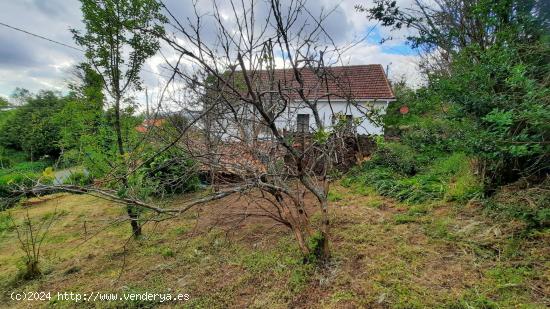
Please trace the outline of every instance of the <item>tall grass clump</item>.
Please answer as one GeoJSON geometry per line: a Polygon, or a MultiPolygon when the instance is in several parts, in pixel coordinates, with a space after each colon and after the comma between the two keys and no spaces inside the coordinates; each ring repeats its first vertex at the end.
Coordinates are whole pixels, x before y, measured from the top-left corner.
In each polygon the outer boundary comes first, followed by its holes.
{"type": "Polygon", "coordinates": [[[457,201],[466,201],[480,194],[482,188],[471,166],[471,159],[465,154],[460,152],[452,153],[439,153],[437,159],[432,159],[430,154],[416,152],[411,146],[394,142],[382,142],[370,160],[365,162],[360,166],[351,171],[341,184],[345,186],[371,187],[379,194],[412,204],[425,202],[429,200],[439,200],[443,199],[457,201]]]}

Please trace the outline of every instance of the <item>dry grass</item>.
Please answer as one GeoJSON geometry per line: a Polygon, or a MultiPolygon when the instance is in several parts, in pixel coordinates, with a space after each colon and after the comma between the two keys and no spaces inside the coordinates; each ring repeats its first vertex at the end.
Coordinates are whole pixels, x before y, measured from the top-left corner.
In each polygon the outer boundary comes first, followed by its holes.
{"type": "MultiPolygon", "coordinates": [[[[549,234],[545,232],[519,236],[522,227],[514,222],[493,222],[481,215],[476,204],[463,207],[446,204],[434,204],[411,207],[372,194],[335,186],[332,205],[332,248],[334,256],[332,264],[321,269],[301,263],[299,253],[288,231],[264,219],[222,221],[229,216],[219,209],[240,209],[251,202],[234,196],[214,203],[181,218],[145,226],[143,240],[126,242],[131,233],[128,223],[108,225],[111,221],[124,215],[122,207],[88,196],[66,195],[27,206],[31,216],[37,218],[57,210],[62,218],[55,222],[45,243],[41,266],[45,274],[41,279],[25,282],[16,282],[17,264],[22,255],[12,230],[0,234],[0,279],[3,283],[0,306],[21,308],[45,306],[44,302],[16,302],[9,300],[10,291],[75,291],[190,293],[191,301],[177,305],[199,308],[249,307],[254,308],[495,308],[544,308],[549,305],[549,234]],[[84,238],[95,233],[99,234],[84,242],[84,238]],[[215,222],[217,227],[208,229],[215,222]]],[[[166,303],[80,303],[79,307],[171,307],[166,303]]],[[[49,305],[77,307],[75,303],[51,301],[49,305]]],[[[10,212],[19,219],[27,209],[18,207],[10,212]]]]}

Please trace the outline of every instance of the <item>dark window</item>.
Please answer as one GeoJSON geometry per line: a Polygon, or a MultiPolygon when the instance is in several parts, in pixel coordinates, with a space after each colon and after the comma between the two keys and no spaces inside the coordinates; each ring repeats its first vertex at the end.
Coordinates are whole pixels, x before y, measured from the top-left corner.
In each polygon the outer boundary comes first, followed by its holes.
{"type": "Polygon", "coordinates": [[[333,125],[334,125],[340,121],[344,121],[344,118],[343,118],[345,115],[345,122],[348,123],[352,124],[353,122],[353,116],[351,115],[346,115],[336,114],[331,117],[331,121],[333,125]]]}
{"type": "Polygon", "coordinates": [[[351,115],[346,115],[346,123],[351,125],[353,121],[353,116],[351,115]]]}
{"type": "Polygon", "coordinates": [[[352,132],[353,130],[353,116],[351,115],[346,115],[345,118],[345,130],[349,132],[352,132]]]}
{"type": "Polygon", "coordinates": [[[300,132],[309,132],[309,114],[298,114],[297,117],[297,131],[300,132]]]}

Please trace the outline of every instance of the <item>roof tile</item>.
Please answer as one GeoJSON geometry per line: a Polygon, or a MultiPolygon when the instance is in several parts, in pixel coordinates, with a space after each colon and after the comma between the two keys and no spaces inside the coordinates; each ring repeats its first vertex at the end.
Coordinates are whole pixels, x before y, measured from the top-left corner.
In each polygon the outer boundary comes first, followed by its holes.
{"type": "MultiPolygon", "coordinates": [[[[309,99],[318,99],[330,95],[331,98],[378,99],[394,99],[394,95],[383,68],[380,64],[363,65],[330,67],[315,71],[307,68],[300,69],[304,83],[305,96],[309,99]]],[[[253,78],[256,82],[256,88],[266,88],[265,81],[272,79],[276,81],[281,81],[281,85],[288,88],[299,89],[299,85],[295,78],[294,73],[292,69],[277,69],[273,71],[257,71],[261,78],[253,78]]],[[[301,99],[297,91],[287,91],[288,95],[293,99],[301,99]]]]}

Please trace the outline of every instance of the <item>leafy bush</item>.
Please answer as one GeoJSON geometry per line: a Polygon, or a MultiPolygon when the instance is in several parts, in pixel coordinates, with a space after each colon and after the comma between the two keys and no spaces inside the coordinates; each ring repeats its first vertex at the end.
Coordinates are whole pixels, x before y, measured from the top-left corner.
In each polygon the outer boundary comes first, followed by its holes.
{"type": "Polygon", "coordinates": [[[171,149],[156,156],[152,161],[147,163],[133,181],[148,186],[147,193],[157,196],[161,196],[194,191],[198,189],[200,182],[195,169],[195,161],[191,160],[183,151],[176,149],[171,149]]]}
{"type": "Polygon", "coordinates": [[[418,152],[429,155],[433,158],[437,157],[440,153],[448,153],[456,151],[467,151],[466,136],[470,136],[469,132],[473,125],[464,119],[459,120],[449,119],[444,115],[431,116],[419,119],[416,123],[410,126],[407,130],[403,132],[402,137],[403,143],[414,149],[418,152]]]}
{"type": "Polygon", "coordinates": [[[51,183],[54,179],[49,175],[41,171],[46,169],[47,163],[43,162],[23,162],[15,165],[10,169],[0,170],[0,209],[9,207],[18,200],[18,194],[13,192],[22,188],[30,188],[38,182],[45,183],[51,183]]]}
{"type": "Polygon", "coordinates": [[[11,190],[15,189],[20,186],[25,187],[31,186],[35,182],[41,177],[41,173],[29,172],[16,172],[7,174],[0,176],[0,196],[11,196],[11,190]]]}
{"type": "MultiPolygon", "coordinates": [[[[402,167],[397,167],[393,160],[382,159],[367,161],[360,167],[352,171],[341,183],[345,186],[355,185],[372,187],[379,194],[410,203],[419,203],[429,200],[446,198],[450,200],[466,201],[479,194],[481,190],[481,185],[472,171],[469,158],[464,153],[456,153],[444,157],[426,166],[413,176],[401,173],[402,167]]],[[[418,162],[414,160],[415,156],[411,155],[409,164],[417,166],[418,162]]]]}
{"type": "Polygon", "coordinates": [[[37,161],[33,162],[22,162],[15,164],[9,168],[4,169],[0,169],[0,176],[19,173],[36,172],[41,172],[48,167],[49,163],[50,162],[42,161],[37,161]]]}
{"type": "Polygon", "coordinates": [[[524,45],[515,43],[496,45],[486,49],[473,46],[464,50],[456,57],[452,66],[453,74],[433,81],[432,91],[437,91],[443,98],[457,106],[453,113],[456,118],[466,118],[473,121],[476,132],[470,132],[463,141],[469,146],[472,154],[478,156],[485,169],[485,180],[488,190],[492,191],[500,185],[512,182],[522,177],[533,175],[545,175],[548,171],[548,155],[550,147],[545,141],[549,139],[550,125],[550,113],[548,107],[550,95],[548,84],[548,57],[550,45],[546,43],[524,45]],[[477,59],[476,66],[471,66],[471,59],[477,59]]]}
{"type": "Polygon", "coordinates": [[[377,142],[378,147],[372,158],[372,164],[380,166],[386,166],[399,173],[407,175],[413,175],[419,170],[414,159],[414,151],[409,147],[400,143],[382,142],[377,142]]]}

